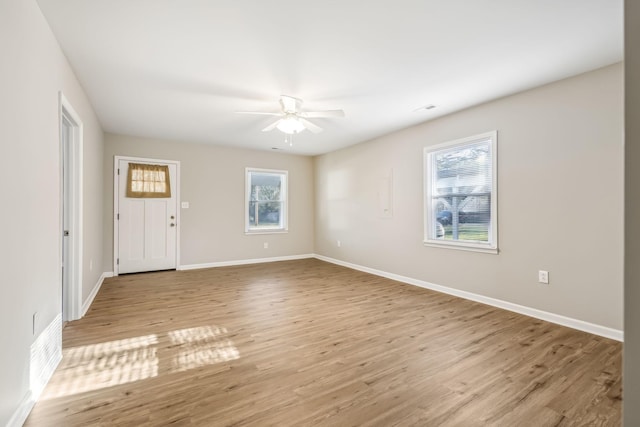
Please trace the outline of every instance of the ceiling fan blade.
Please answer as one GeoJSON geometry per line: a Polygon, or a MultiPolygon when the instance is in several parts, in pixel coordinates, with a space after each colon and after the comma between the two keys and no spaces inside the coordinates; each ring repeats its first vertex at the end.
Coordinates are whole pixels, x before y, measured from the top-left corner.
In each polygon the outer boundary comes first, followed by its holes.
{"type": "Polygon", "coordinates": [[[262,128],[262,132],[267,132],[272,130],[276,128],[279,123],[280,123],[281,119],[280,119],[276,121],[263,129],[262,128]]]}
{"type": "Polygon", "coordinates": [[[303,118],[299,118],[300,121],[305,127],[307,129],[314,133],[318,133],[322,132],[323,129],[311,122],[303,118]]]}
{"type": "Polygon", "coordinates": [[[283,114],[281,113],[265,112],[245,111],[236,111],[235,113],[242,114],[246,114],[265,115],[276,116],[280,116],[283,114]]]}
{"type": "Polygon", "coordinates": [[[345,114],[343,110],[325,110],[321,111],[317,111],[301,112],[299,116],[307,118],[312,118],[335,117],[345,117],[345,114]]]}
{"type": "Polygon", "coordinates": [[[280,99],[280,103],[284,112],[287,113],[292,113],[297,112],[302,104],[302,100],[292,97],[285,95],[281,95],[280,99]]]}

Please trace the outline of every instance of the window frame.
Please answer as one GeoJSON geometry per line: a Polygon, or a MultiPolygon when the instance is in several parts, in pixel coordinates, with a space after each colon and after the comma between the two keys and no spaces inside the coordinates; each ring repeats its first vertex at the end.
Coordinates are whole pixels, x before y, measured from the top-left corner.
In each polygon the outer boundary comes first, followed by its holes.
{"type": "Polygon", "coordinates": [[[423,211],[424,227],[423,244],[426,246],[498,254],[498,184],[497,180],[498,158],[497,154],[498,148],[497,130],[487,132],[426,147],[423,151],[423,182],[424,190],[423,211]],[[436,222],[435,211],[432,207],[433,197],[433,186],[434,172],[432,168],[432,157],[442,151],[448,151],[453,148],[474,145],[482,142],[488,142],[490,150],[491,168],[490,218],[487,243],[477,242],[438,239],[430,236],[431,227],[435,228],[434,222],[436,222]]]}
{"type": "Polygon", "coordinates": [[[245,167],[245,195],[244,206],[245,228],[245,234],[249,235],[256,234],[269,234],[288,233],[288,191],[289,185],[288,170],[263,169],[263,168],[245,167]],[[282,205],[281,217],[282,217],[281,226],[273,227],[268,227],[252,228],[249,218],[249,212],[251,192],[251,173],[259,173],[281,175],[281,179],[282,187],[280,191],[280,202],[282,205]]]}

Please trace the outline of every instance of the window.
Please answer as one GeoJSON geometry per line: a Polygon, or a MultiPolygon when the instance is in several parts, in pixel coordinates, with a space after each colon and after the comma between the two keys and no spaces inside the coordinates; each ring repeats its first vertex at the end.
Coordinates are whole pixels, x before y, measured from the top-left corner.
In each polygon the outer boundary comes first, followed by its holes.
{"type": "Polygon", "coordinates": [[[246,168],[246,224],[245,231],[249,233],[256,232],[282,232],[287,231],[287,185],[288,171],[282,171],[258,169],[246,168]]]}
{"type": "Polygon", "coordinates": [[[167,198],[171,197],[169,173],[168,166],[164,165],[143,164],[129,163],[127,181],[126,196],[134,198],[167,198]]]}
{"type": "Polygon", "coordinates": [[[496,171],[497,131],[482,134],[425,148],[424,152],[425,188],[424,212],[425,232],[424,241],[425,245],[446,247],[497,253],[497,212],[496,171]]]}

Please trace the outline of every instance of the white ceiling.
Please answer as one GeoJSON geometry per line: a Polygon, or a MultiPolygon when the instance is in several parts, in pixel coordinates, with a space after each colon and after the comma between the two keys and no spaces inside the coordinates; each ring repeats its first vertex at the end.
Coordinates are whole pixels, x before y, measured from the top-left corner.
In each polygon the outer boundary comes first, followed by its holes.
{"type": "Polygon", "coordinates": [[[38,0],[42,10],[94,106],[105,131],[122,134],[261,149],[282,148],[294,153],[315,155],[341,148],[467,107],[623,60],[623,0],[345,0],[341,1],[267,0],[38,0]],[[282,93],[304,99],[303,110],[344,109],[346,118],[313,119],[325,131],[318,135],[305,131],[295,136],[293,147],[287,146],[280,131],[260,132],[274,117],[234,114],[242,110],[279,111],[278,98],[282,93]],[[417,113],[412,110],[430,103],[438,108],[417,113]]]}

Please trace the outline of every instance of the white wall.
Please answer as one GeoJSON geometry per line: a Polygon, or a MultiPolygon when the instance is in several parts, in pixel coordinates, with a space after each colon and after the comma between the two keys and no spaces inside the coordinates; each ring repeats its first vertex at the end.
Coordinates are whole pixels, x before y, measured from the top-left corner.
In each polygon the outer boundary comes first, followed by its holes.
{"type": "Polygon", "coordinates": [[[624,425],[630,427],[640,425],[640,281],[640,239],[640,167],[640,87],[640,2],[628,0],[625,3],[625,134],[626,141],[625,146],[625,293],[625,328],[623,396],[624,425]]]}
{"type": "Polygon", "coordinates": [[[621,330],[623,317],[622,253],[623,245],[622,219],[623,201],[623,97],[622,64],[617,64],[485,104],[345,149],[317,157],[315,161],[316,195],[316,253],[344,261],[534,308],[607,327],[621,330]],[[499,255],[479,253],[423,246],[423,147],[485,132],[498,130],[498,189],[499,255]],[[380,218],[377,209],[377,182],[393,169],[393,219],[380,218]],[[549,270],[551,283],[547,286],[536,283],[539,269],[549,270]]]}
{"type": "Polygon", "coordinates": [[[314,252],[314,228],[313,163],[312,158],[274,152],[240,149],[182,142],[174,142],[107,134],[105,138],[104,178],[104,215],[105,219],[104,240],[104,267],[113,266],[113,159],[115,155],[177,160],[181,162],[181,200],[190,202],[190,209],[181,209],[181,265],[188,265],[261,258],[309,254],[314,252]],[[289,232],[284,234],[245,235],[244,230],[245,167],[289,170],[289,232]],[[263,248],[264,241],[270,245],[268,249],[263,248]]]}
{"type": "Polygon", "coordinates": [[[3,229],[0,239],[0,265],[2,273],[0,290],[0,425],[5,425],[29,391],[29,352],[32,341],[61,311],[60,254],[60,217],[58,93],[61,89],[83,121],[85,127],[84,144],[84,275],[83,279],[84,297],[100,277],[102,260],[102,131],[92,108],[34,0],[3,0],[0,4],[0,53],[2,60],[0,67],[0,125],[3,163],[0,174],[3,201],[0,218],[3,229]],[[36,334],[32,335],[32,314],[39,312],[36,334]],[[89,272],[88,264],[93,258],[95,268],[89,272]]]}

